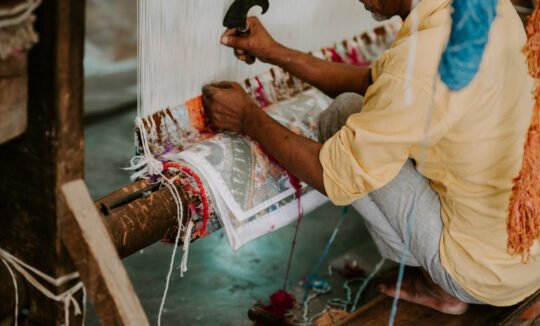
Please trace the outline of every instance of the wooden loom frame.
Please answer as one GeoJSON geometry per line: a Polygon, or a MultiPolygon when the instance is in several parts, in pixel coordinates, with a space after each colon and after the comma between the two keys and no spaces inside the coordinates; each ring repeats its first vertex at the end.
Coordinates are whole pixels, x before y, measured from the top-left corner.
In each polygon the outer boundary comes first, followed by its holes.
{"type": "MultiPolygon", "coordinates": [[[[42,40],[31,52],[29,57],[28,108],[28,128],[22,136],[0,146],[0,246],[53,277],[65,275],[77,269],[103,325],[147,325],[148,321],[120,259],[129,255],[159,240],[176,225],[176,208],[168,190],[149,189],[145,182],[138,182],[123,188],[96,202],[91,199],[83,180],[83,70],[85,1],[59,0],[48,0],[43,2],[37,13],[36,27],[42,40]]],[[[29,308],[27,324],[60,325],[63,321],[63,307],[49,300],[18,276],[19,295],[22,305],[29,308]]],[[[534,320],[539,314],[540,294],[500,316],[503,324],[511,324],[528,314],[534,320]]],[[[0,303],[13,302],[13,289],[10,276],[0,263],[0,303]]],[[[384,299],[379,298],[352,316],[360,316],[374,307],[380,307],[384,299]]],[[[12,314],[12,306],[0,304],[0,324],[3,317],[12,314]]],[[[81,317],[70,314],[70,325],[81,325],[81,317]]],[[[352,319],[345,323],[356,324],[352,319]]],[[[179,189],[185,200],[185,194],[179,189]]]]}

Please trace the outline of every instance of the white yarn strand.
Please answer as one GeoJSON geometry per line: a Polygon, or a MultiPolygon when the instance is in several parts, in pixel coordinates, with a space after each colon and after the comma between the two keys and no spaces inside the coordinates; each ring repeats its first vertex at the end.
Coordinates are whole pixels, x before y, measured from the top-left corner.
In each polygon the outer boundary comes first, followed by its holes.
{"type": "MultiPolygon", "coordinates": [[[[158,326],[161,326],[161,320],[169,288],[171,280],[174,264],[176,254],[181,234],[181,217],[182,215],[179,211],[177,217],[179,225],[178,230],[175,241],[170,261],[168,273],[167,274],[165,288],[162,297],[158,314],[158,326]]],[[[178,193],[174,184],[170,185],[169,183],[170,181],[166,179],[167,181],[166,185],[169,190],[173,193],[178,193]]],[[[176,195],[172,195],[177,205],[177,210],[182,210],[182,203],[177,201],[176,195]]]]}
{"type": "Polygon", "coordinates": [[[352,305],[351,311],[355,311],[357,307],[360,298],[366,288],[373,278],[379,273],[387,259],[383,258],[377,263],[373,270],[363,282],[360,287],[355,297],[355,299],[352,305]]]}
{"type": "MultiPolygon", "coordinates": [[[[214,0],[138,0],[139,12],[138,38],[139,42],[139,116],[143,117],[183,102],[200,94],[202,85],[217,80],[227,80],[242,81],[247,78],[269,70],[269,66],[259,62],[250,66],[238,61],[235,57],[232,50],[221,45],[219,41],[225,29],[222,25],[224,15],[232,1],[214,0]]],[[[338,1],[330,3],[325,0],[271,0],[269,11],[260,18],[276,40],[288,46],[304,51],[315,51],[344,39],[349,39],[376,25],[368,12],[356,1],[338,1]]],[[[249,14],[257,14],[261,11],[257,8],[249,14]]]]}
{"type": "MultiPolygon", "coordinates": [[[[54,278],[25,263],[19,259],[0,248],[0,257],[5,264],[8,264],[20,273],[27,281],[48,298],[56,302],[60,302],[64,304],[64,310],[65,326],[69,326],[69,316],[70,306],[73,305],[75,315],[79,315],[83,314],[80,306],[74,296],[77,292],[84,288],[83,283],[80,281],[76,284],[61,294],[55,294],[42,284],[33,276],[29,273],[32,272],[50,284],[57,288],[62,286],[71,281],[79,278],[79,274],[76,272],[58,278],[54,278]]],[[[18,294],[16,298],[17,303],[16,310],[18,310],[18,294]]],[[[16,282],[15,276],[12,272],[13,281],[16,282]]],[[[83,302],[86,301],[84,292],[83,295],[83,302]]]]}
{"type": "Polygon", "coordinates": [[[13,271],[8,263],[2,258],[1,259],[3,263],[6,267],[12,278],[12,280],[14,288],[14,296],[15,300],[14,313],[14,326],[18,326],[18,321],[19,301],[18,286],[16,277],[13,271]]]}
{"type": "Polygon", "coordinates": [[[181,262],[180,269],[181,277],[183,277],[185,272],[189,271],[188,270],[187,264],[189,255],[189,250],[191,242],[192,233],[194,228],[194,224],[193,221],[190,221],[185,233],[183,247],[183,254],[181,262]]]}
{"type": "MultiPolygon", "coordinates": [[[[170,192],[176,205],[178,229],[171,257],[164,290],[158,314],[158,325],[161,326],[161,320],[169,288],[172,275],[177,248],[180,240],[181,233],[183,229],[183,204],[179,193],[173,180],[169,180],[163,173],[163,164],[153,156],[149,148],[147,131],[141,118],[137,116],[136,123],[139,130],[143,154],[135,157],[131,161],[131,166],[125,170],[132,170],[137,171],[132,175],[131,179],[141,179],[156,176],[160,176],[160,182],[166,186],[170,192]]],[[[185,258],[182,259],[182,263],[187,267],[187,252],[184,253],[185,258]]],[[[194,228],[191,221],[188,227],[194,228]]]]}

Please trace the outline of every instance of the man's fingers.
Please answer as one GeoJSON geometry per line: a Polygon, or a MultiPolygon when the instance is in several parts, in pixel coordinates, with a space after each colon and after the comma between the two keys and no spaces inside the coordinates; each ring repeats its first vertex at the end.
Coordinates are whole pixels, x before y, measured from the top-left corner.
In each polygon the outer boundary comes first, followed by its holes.
{"type": "Polygon", "coordinates": [[[249,38],[238,37],[230,35],[223,35],[221,39],[221,43],[226,46],[237,49],[245,50],[249,50],[249,38]]]}
{"type": "Polygon", "coordinates": [[[221,81],[217,83],[212,83],[211,86],[215,88],[224,89],[231,89],[235,86],[232,85],[235,83],[228,81],[221,81]]]}
{"type": "Polygon", "coordinates": [[[202,87],[203,100],[206,102],[206,101],[210,101],[212,99],[214,91],[214,87],[210,84],[207,84],[202,87]]]}
{"type": "Polygon", "coordinates": [[[222,82],[213,83],[205,85],[202,88],[203,100],[210,101],[214,100],[216,96],[218,96],[220,92],[220,91],[228,89],[233,89],[237,83],[226,81],[220,81],[222,82]]]}
{"type": "Polygon", "coordinates": [[[226,30],[223,34],[222,36],[233,36],[237,33],[237,29],[236,28],[233,28],[226,30]]]}
{"type": "Polygon", "coordinates": [[[246,19],[247,28],[252,29],[258,25],[260,25],[261,24],[259,18],[255,16],[251,16],[246,19]]]}

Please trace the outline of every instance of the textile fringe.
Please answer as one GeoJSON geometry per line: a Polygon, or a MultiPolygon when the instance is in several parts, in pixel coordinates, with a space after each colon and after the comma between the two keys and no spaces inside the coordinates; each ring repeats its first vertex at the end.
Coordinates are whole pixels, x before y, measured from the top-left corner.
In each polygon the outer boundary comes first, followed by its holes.
{"type": "Polygon", "coordinates": [[[518,177],[514,179],[514,183],[509,208],[509,215],[507,223],[507,230],[508,236],[507,249],[511,255],[521,255],[524,264],[530,259],[530,250],[535,241],[540,238],[540,10],[538,5],[530,18],[527,27],[528,41],[523,50],[528,59],[529,67],[529,72],[536,80],[534,93],[535,101],[532,118],[525,145],[522,167],[518,177]]]}

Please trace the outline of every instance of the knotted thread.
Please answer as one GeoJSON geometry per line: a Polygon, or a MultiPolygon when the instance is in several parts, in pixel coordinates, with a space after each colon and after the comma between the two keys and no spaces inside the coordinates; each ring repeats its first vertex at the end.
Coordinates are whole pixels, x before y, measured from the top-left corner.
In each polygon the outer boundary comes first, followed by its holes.
{"type": "Polygon", "coordinates": [[[0,248],[0,258],[4,264],[8,267],[15,289],[15,302],[14,325],[18,326],[18,317],[19,303],[18,290],[16,278],[11,268],[12,267],[16,270],[32,285],[39,291],[48,298],[56,302],[63,303],[64,307],[64,316],[65,326],[69,326],[69,314],[70,306],[73,305],[75,315],[83,315],[83,325],[85,320],[86,293],[82,282],[80,281],[76,284],[61,294],[55,294],[35,278],[30,272],[36,275],[54,287],[59,288],[72,281],[79,278],[79,273],[75,272],[55,279],[52,277],[25,263],[6,251],[0,248]],[[73,297],[81,289],[83,292],[83,306],[82,311],[78,301],[73,297]]]}
{"type": "Polygon", "coordinates": [[[458,91],[464,88],[470,84],[479,70],[485,48],[488,42],[489,32],[496,15],[497,0],[453,0],[452,27],[449,41],[447,47],[442,56],[439,71],[442,80],[448,87],[451,91],[458,91]]]}
{"type": "MultiPolygon", "coordinates": [[[[136,171],[131,177],[132,180],[143,179],[149,180],[155,177],[159,178],[158,182],[163,183],[170,191],[177,208],[177,216],[178,230],[176,235],[166,280],[165,288],[163,294],[158,314],[158,325],[161,325],[161,318],[163,311],[172,275],[177,248],[180,240],[181,233],[183,229],[183,204],[179,193],[173,181],[168,179],[163,173],[164,168],[163,163],[155,158],[149,148],[148,135],[142,119],[138,116],[135,121],[138,129],[139,129],[140,141],[143,151],[141,155],[132,158],[130,167],[126,168],[126,170],[136,171]]],[[[185,263],[187,265],[187,256],[185,263]]],[[[187,251],[183,253],[186,255],[187,251]]]]}

